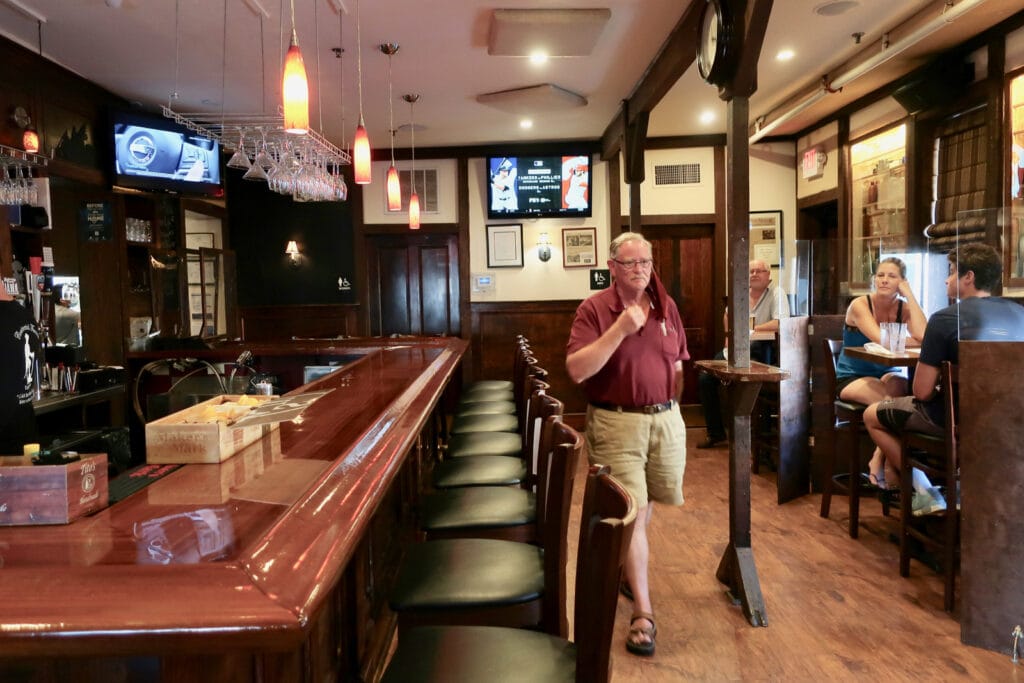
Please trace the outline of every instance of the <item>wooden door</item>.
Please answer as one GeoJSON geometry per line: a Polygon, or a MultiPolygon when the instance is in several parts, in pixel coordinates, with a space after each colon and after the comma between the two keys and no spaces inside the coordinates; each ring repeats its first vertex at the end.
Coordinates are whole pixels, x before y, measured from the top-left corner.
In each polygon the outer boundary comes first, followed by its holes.
{"type": "Polygon", "coordinates": [[[460,298],[457,235],[431,234],[409,235],[372,235],[368,241],[369,318],[371,334],[384,336],[398,334],[459,336],[460,332],[459,302],[460,298]]]}
{"type": "Polygon", "coordinates": [[[714,331],[712,286],[713,280],[713,226],[649,226],[644,228],[645,237],[652,242],[652,253],[656,270],[679,309],[687,339],[691,362],[684,363],[684,391],[682,401],[685,405],[698,403],[697,375],[693,361],[712,358],[719,349],[713,347],[714,331]]]}

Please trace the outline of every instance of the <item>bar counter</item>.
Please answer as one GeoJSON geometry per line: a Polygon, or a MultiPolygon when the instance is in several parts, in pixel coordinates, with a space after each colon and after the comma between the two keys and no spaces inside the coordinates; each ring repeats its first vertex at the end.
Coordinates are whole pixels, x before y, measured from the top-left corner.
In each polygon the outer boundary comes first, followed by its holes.
{"type": "MultiPolygon", "coordinates": [[[[383,660],[390,631],[378,613],[382,548],[374,546],[374,538],[397,542],[401,530],[394,528],[409,498],[407,471],[419,472],[416,461],[422,434],[468,346],[460,339],[371,344],[360,359],[291,393],[330,389],[294,422],[288,422],[219,465],[186,465],[106,510],[66,526],[0,527],[0,600],[4,606],[0,632],[0,680],[44,672],[63,680],[130,680],[144,672],[149,680],[328,680],[370,676],[383,660]]],[[[274,345],[278,356],[325,352],[326,343],[274,345]]]]}

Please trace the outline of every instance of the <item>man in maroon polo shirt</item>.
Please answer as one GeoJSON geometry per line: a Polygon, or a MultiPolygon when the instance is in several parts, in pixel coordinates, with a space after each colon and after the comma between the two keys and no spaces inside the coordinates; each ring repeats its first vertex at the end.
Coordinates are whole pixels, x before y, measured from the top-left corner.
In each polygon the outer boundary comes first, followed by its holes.
{"type": "Polygon", "coordinates": [[[653,271],[650,243],[641,234],[625,232],[612,241],[609,248],[613,285],[583,301],[576,312],[567,348],[566,368],[572,381],[582,383],[588,400],[585,435],[590,463],[609,465],[613,476],[637,499],[638,514],[625,566],[626,581],[634,597],[634,610],[625,647],[634,654],[653,655],[656,631],[648,586],[648,526],[651,515],[650,500],[676,506],[683,504],[682,483],[685,466],[685,429],[678,403],[683,387],[682,361],[689,359],[683,326],[676,306],[653,271]]]}

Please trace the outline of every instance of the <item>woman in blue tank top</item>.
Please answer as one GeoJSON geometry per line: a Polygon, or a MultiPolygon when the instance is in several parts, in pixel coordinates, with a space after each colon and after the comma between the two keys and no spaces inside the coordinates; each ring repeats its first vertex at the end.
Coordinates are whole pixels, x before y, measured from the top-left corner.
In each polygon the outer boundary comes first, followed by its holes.
{"type": "MultiPolygon", "coordinates": [[[[890,257],[880,261],[874,277],[874,292],[855,298],[847,308],[843,338],[843,347],[862,346],[870,342],[881,343],[881,322],[901,322],[907,324],[911,338],[919,344],[922,340],[926,323],[926,318],[906,279],[906,265],[898,258],[890,257]]],[[[868,405],[889,397],[908,395],[907,379],[899,368],[891,368],[849,357],[843,351],[837,362],[837,392],[839,398],[868,405]]],[[[870,464],[871,481],[884,488],[886,479],[881,451],[876,449],[870,464]]],[[[890,483],[896,484],[895,473],[890,483]]]]}

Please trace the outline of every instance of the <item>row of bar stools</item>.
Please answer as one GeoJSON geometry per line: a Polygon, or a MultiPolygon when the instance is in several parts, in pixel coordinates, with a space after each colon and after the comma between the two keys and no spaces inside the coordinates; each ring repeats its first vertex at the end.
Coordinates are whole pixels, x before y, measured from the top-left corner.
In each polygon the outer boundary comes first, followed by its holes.
{"type": "MultiPolygon", "coordinates": [[[[579,534],[577,568],[575,582],[574,642],[569,642],[565,633],[542,633],[532,630],[496,627],[490,619],[469,622],[488,624],[484,626],[427,626],[401,630],[397,647],[383,676],[384,683],[404,683],[408,681],[439,681],[461,683],[484,681],[573,681],[591,683],[607,683],[610,679],[610,657],[619,583],[636,516],[636,501],[603,469],[591,467],[586,483],[579,534]]],[[[568,446],[569,434],[564,433],[562,448],[579,453],[577,445],[568,446]]],[[[490,577],[491,583],[498,583],[505,570],[502,566],[499,573],[490,577]]],[[[462,561],[453,548],[446,556],[462,561]]],[[[564,576],[554,576],[555,583],[564,583],[564,576]]],[[[485,551],[479,545],[464,552],[485,551]]]]}
{"type": "Polygon", "coordinates": [[[388,604],[398,617],[399,641],[408,626],[427,624],[472,624],[540,628],[549,633],[565,636],[568,630],[564,576],[568,553],[567,538],[572,487],[583,443],[582,437],[557,417],[549,416],[543,428],[548,434],[538,462],[538,487],[534,497],[538,544],[486,538],[449,538],[413,544],[400,566],[388,604]]]}
{"type": "Polygon", "coordinates": [[[524,451],[515,456],[473,456],[452,459],[456,462],[484,462],[467,473],[465,466],[437,477],[442,490],[425,497],[422,504],[420,527],[428,539],[471,536],[533,542],[538,538],[535,485],[543,488],[541,481],[545,474],[537,456],[550,450],[551,430],[547,423],[562,418],[563,403],[538,388],[532,396],[527,421],[528,436],[524,451]],[[488,478],[495,481],[490,485],[455,486],[464,481],[479,481],[488,478]],[[504,478],[495,471],[503,466],[510,472],[504,478]],[[485,467],[491,469],[490,477],[483,477],[485,467]]]}

